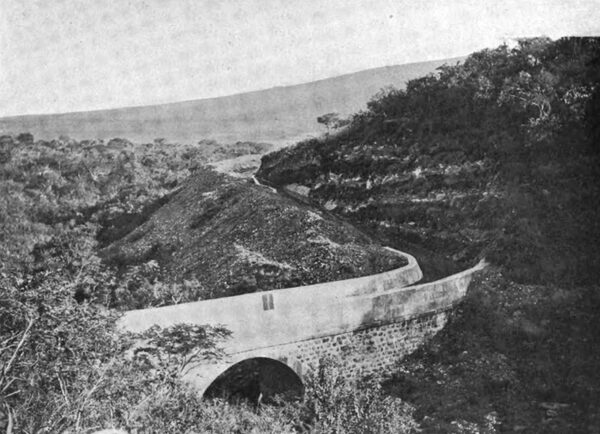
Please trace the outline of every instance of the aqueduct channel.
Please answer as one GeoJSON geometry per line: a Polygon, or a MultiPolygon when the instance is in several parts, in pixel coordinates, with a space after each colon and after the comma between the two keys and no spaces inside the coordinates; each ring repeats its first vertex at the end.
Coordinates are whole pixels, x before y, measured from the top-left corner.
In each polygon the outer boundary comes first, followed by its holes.
{"type": "Polygon", "coordinates": [[[398,251],[409,260],[406,266],[376,275],[312,285],[127,312],[120,320],[119,326],[125,331],[140,332],[154,325],[166,327],[181,323],[223,325],[233,333],[223,346],[226,357],[218,362],[210,362],[194,367],[184,377],[201,392],[211,394],[235,380],[236,372],[251,371],[258,375],[260,392],[267,394],[284,391],[283,387],[301,389],[303,376],[317,365],[320,358],[328,356],[340,359],[349,377],[359,373],[387,372],[397,360],[410,353],[445,326],[448,313],[464,296],[474,272],[483,268],[483,263],[462,272],[437,281],[415,285],[423,276],[415,257],[398,251]]]}

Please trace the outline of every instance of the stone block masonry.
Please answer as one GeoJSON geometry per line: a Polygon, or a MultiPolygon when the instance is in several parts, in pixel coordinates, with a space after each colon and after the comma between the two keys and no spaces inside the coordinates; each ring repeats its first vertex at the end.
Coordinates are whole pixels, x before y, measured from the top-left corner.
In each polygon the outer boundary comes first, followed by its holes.
{"type": "Polygon", "coordinates": [[[444,327],[448,315],[446,311],[430,313],[396,323],[373,326],[344,333],[296,342],[275,347],[268,350],[250,351],[234,355],[236,359],[247,359],[259,357],[276,359],[290,366],[300,378],[308,371],[317,367],[320,360],[325,357],[331,357],[341,362],[342,366],[349,377],[371,374],[387,374],[399,360],[415,350],[444,327]]]}

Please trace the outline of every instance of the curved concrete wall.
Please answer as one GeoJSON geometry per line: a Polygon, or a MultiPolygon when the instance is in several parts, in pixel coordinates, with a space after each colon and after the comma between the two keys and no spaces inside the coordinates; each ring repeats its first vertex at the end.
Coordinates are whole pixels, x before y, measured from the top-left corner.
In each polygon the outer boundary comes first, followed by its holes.
{"type": "Polygon", "coordinates": [[[341,306],[346,305],[349,298],[381,293],[403,287],[422,279],[422,273],[415,258],[409,255],[396,251],[408,259],[408,265],[383,273],[357,278],[311,285],[182,304],[127,312],[119,321],[118,326],[126,331],[138,332],[149,328],[154,325],[165,327],[180,323],[205,324],[223,324],[234,333],[235,338],[231,339],[229,345],[234,342],[233,352],[246,348],[253,348],[266,342],[282,342],[308,338],[314,335],[344,330],[355,325],[353,321],[341,306]]]}
{"type": "Polygon", "coordinates": [[[222,345],[227,359],[201,365],[188,372],[185,377],[202,393],[218,375],[237,362],[254,357],[272,358],[288,364],[298,375],[318,362],[319,357],[328,354],[347,360],[349,376],[364,368],[383,371],[393,365],[397,359],[409,353],[444,326],[447,311],[463,298],[473,274],[485,266],[483,262],[472,268],[438,281],[418,285],[406,286],[421,279],[422,273],[415,259],[411,256],[398,252],[408,258],[408,264],[396,270],[359,278],[197,302],[128,312],[121,318],[118,325],[122,329],[135,332],[144,330],[154,325],[165,327],[179,323],[222,325],[232,331],[232,336],[222,345]]]}
{"type": "Polygon", "coordinates": [[[376,275],[301,287],[271,291],[150,309],[127,312],[119,321],[120,328],[135,332],[144,330],[154,325],[165,327],[180,323],[223,325],[234,334],[224,345],[225,351],[229,354],[346,332],[374,325],[393,322],[446,307],[461,299],[472,274],[477,267],[439,281],[407,287],[408,283],[421,278],[421,272],[414,258],[408,255],[409,264],[398,269],[376,275]]]}
{"type": "MultiPolygon", "coordinates": [[[[394,366],[397,360],[413,351],[445,325],[448,311],[464,296],[474,273],[483,268],[485,264],[481,263],[472,268],[438,281],[393,290],[381,293],[361,294],[347,297],[341,302],[329,305],[324,317],[318,310],[304,318],[305,333],[292,335],[284,320],[273,323],[270,329],[264,328],[258,333],[266,339],[253,340],[253,345],[229,345],[226,350],[228,358],[217,362],[207,363],[190,370],[184,378],[202,393],[218,375],[239,361],[257,357],[270,358],[286,363],[302,378],[303,373],[317,365],[320,358],[326,355],[335,357],[342,361],[349,377],[360,373],[377,372],[382,373],[394,366]],[[279,332],[279,326],[285,333],[284,339],[279,332]]],[[[253,330],[255,325],[248,325],[253,330]]]]}

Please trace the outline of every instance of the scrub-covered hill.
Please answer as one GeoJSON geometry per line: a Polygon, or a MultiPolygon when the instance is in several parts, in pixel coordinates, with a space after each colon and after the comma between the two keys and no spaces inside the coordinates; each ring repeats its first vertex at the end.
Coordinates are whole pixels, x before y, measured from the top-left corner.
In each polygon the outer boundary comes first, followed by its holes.
{"type": "MultiPolygon", "coordinates": [[[[361,276],[389,270],[406,264],[405,258],[382,248],[353,227],[327,215],[302,205],[250,180],[235,179],[208,169],[197,170],[184,184],[182,188],[140,226],[104,250],[102,256],[111,263],[120,266],[155,266],[162,280],[177,281],[196,279],[203,291],[195,297],[207,298],[304,285],[361,276]]],[[[194,296],[188,300],[183,294],[180,301],[194,301],[194,296]]]]}
{"type": "MultiPolygon", "coordinates": [[[[216,169],[246,175],[255,155],[264,152],[264,145],[204,146],[170,146],[160,142],[138,147],[121,140],[107,142],[37,141],[27,134],[0,137],[0,365],[0,429],[16,432],[78,432],[116,426],[132,431],[178,432],[235,431],[276,432],[361,432],[484,433],[507,432],[542,433],[600,432],[600,352],[598,266],[600,102],[599,39],[571,38],[554,42],[543,39],[526,40],[513,50],[505,47],[473,54],[461,65],[441,68],[438,74],[411,81],[405,90],[387,91],[375,97],[345,130],[265,157],[258,177],[289,192],[276,194],[248,179],[232,179],[199,167],[219,159],[216,169]],[[325,369],[308,382],[304,401],[280,406],[233,407],[222,403],[203,403],[175,380],[176,373],[166,361],[154,370],[145,359],[124,357],[131,343],[118,341],[112,331],[115,313],[106,307],[129,309],[367,274],[402,265],[402,260],[342,222],[351,221],[387,244],[416,254],[421,264],[432,264],[431,255],[446,255],[463,265],[484,254],[497,265],[477,279],[443,331],[418,352],[401,362],[383,391],[376,379],[354,385],[344,381],[344,373],[325,369]]],[[[169,359],[198,355],[215,356],[215,329],[152,331],[152,341],[174,352],[169,359]]]]}
{"type": "Polygon", "coordinates": [[[421,350],[400,363],[394,376],[387,384],[387,391],[417,406],[416,417],[424,433],[522,432],[533,433],[600,432],[600,379],[597,368],[600,359],[599,320],[600,291],[597,284],[600,268],[600,38],[565,38],[554,42],[544,38],[523,40],[513,50],[505,46],[472,54],[460,65],[440,68],[437,73],[409,82],[405,90],[389,90],[373,97],[366,111],[356,114],[348,127],[323,138],[303,142],[263,157],[258,179],[304,196],[304,200],[345,218],[393,246],[414,253],[421,264],[427,264],[432,251],[464,265],[483,255],[495,265],[472,284],[467,297],[451,318],[446,328],[421,350]],[[406,245],[422,246],[420,252],[406,245]]]}
{"type": "Polygon", "coordinates": [[[514,50],[505,46],[472,54],[461,65],[440,67],[436,74],[410,81],[405,90],[390,90],[375,96],[368,104],[368,109],[355,115],[349,127],[327,137],[307,141],[265,156],[257,176],[272,185],[281,186],[293,184],[296,191],[302,191],[315,203],[370,230],[399,248],[411,241],[448,254],[454,260],[466,263],[481,255],[508,267],[513,277],[526,280],[568,278],[584,282],[593,270],[600,270],[599,217],[600,192],[598,155],[600,106],[600,40],[592,38],[566,38],[555,42],[544,39],[523,40],[514,50]]]}

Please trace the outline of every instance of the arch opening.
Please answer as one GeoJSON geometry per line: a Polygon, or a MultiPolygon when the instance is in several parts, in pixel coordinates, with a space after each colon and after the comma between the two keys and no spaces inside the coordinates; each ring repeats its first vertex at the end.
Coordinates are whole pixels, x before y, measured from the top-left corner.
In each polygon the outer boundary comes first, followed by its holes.
{"type": "Polygon", "coordinates": [[[233,365],[218,376],[204,392],[204,398],[222,398],[232,402],[237,402],[245,400],[255,403],[271,403],[276,402],[276,397],[287,401],[299,399],[303,396],[304,388],[302,381],[296,372],[283,362],[263,357],[256,357],[241,361],[233,365]]]}

